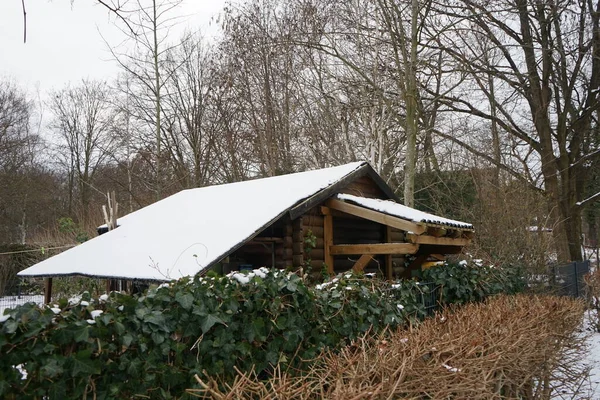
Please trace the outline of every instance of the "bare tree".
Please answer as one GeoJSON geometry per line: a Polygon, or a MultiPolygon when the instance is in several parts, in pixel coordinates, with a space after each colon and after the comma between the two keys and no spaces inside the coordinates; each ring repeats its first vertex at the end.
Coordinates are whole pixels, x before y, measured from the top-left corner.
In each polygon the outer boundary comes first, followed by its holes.
{"type": "Polygon", "coordinates": [[[51,94],[49,106],[53,116],[51,127],[59,142],[57,150],[61,157],[61,164],[66,168],[69,178],[69,212],[73,210],[73,195],[77,193],[81,207],[82,221],[87,222],[94,179],[97,170],[108,158],[116,142],[110,128],[112,120],[112,110],[109,102],[110,92],[105,82],[83,80],[79,86],[69,86],[51,94]]]}
{"type": "Polygon", "coordinates": [[[118,10],[125,27],[122,31],[127,37],[126,45],[133,45],[133,50],[127,49],[123,51],[109,45],[112,55],[126,73],[130,74],[137,88],[135,92],[138,97],[137,102],[141,105],[139,113],[153,129],[155,152],[154,165],[156,177],[155,182],[156,201],[162,197],[163,175],[161,147],[163,127],[161,121],[163,115],[162,108],[162,92],[166,79],[163,75],[163,66],[167,54],[173,45],[168,42],[168,35],[178,18],[173,15],[173,11],[178,8],[183,0],[135,0],[120,4],[118,10]],[[152,103],[152,112],[145,104],[152,103]]]}
{"type": "MultiPolygon", "coordinates": [[[[563,2],[519,0],[489,3],[477,0],[462,0],[442,9],[452,20],[452,28],[440,32],[441,48],[455,59],[454,80],[461,79],[461,84],[447,90],[444,99],[446,110],[452,115],[456,125],[462,125],[467,119],[489,121],[512,138],[517,149],[512,155],[525,161],[517,168],[511,163],[503,162],[498,166],[517,177],[522,177],[523,173],[539,171],[548,203],[548,212],[555,225],[554,234],[560,260],[581,260],[581,216],[583,189],[587,178],[584,172],[586,164],[600,157],[600,150],[591,140],[591,132],[597,124],[596,112],[600,106],[598,94],[600,89],[600,2],[586,1],[567,1],[563,2]],[[477,44],[480,36],[485,36],[499,58],[492,60],[484,58],[477,44]],[[480,81],[486,77],[493,77],[495,85],[480,81]]],[[[439,132],[444,138],[461,143],[489,161],[498,165],[498,160],[477,150],[467,142],[445,132],[439,132]]]]}

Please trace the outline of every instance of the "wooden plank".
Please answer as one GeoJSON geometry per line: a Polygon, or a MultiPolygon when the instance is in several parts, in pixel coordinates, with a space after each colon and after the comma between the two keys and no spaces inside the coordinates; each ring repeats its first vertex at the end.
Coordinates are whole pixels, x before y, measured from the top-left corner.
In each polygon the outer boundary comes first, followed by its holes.
{"type": "Polygon", "coordinates": [[[465,239],[445,237],[440,237],[440,238],[424,235],[419,236],[412,234],[407,234],[406,236],[408,241],[411,243],[420,244],[436,245],[445,246],[465,246],[470,243],[470,239],[465,239]]]}
{"type": "Polygon", "coordinates": [[[331,208],[340,211],[366,219],[382,224],[418,234],[424,233],[427,229],[422,225],[385,214],[362,207],[350,204],[334,199],[329,199],[327,205],[331,208]]]}
{"type": "Polygon", "coordinates": [[[378,243],[376,244],[350,244],[334,245],[330,246],[330,251],[332,255],[345,255],[368,254],[372,255],[385,254],[414,254],[418,251],[419,245],[408,243],[378,243]]]}
{"type": "Polygon", "coordinates": [[[359,273],[363,271],[366,266],[371,260],[372,259],[371,255],[365,254],[358,259],[352,268],[354,272],[355,272],[359,273]]]}
{"type": "Polygon", "coordinates": [[[52,296],[52,278],[46,278],[45,281],[44,301],[44,304],[48,304],[51,302],[52,296]]]}

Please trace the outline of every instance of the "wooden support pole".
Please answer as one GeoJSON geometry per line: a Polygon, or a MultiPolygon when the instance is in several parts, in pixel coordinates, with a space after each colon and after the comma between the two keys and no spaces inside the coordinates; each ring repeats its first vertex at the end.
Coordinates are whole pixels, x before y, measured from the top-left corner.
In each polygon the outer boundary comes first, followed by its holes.
{"type": "MultiPolygon", "coordinates": [[[[385,254],[385,272],[386,278],[389,282],[393,280],[393,267],[392,256],[391,254],[387,254],[386,256],[385,254]]],[[[392,242],[392,229],[390,226],[386,226],[386,239],[387,243],[392,242]]]]}
{"type": "Polygon", "coordinates": [[[334,276],[334,259],[331,253],[331,247],[333,244],[333,218],[330,211],[328,207],[321,207],[321,210],[324,215],[324,244],[323,242],[324,250],[324,261],[327,267],[327,271],[330,276],[334,276]]]}
{"type": "Polygon", "coordinates": [[[363,271],[366,266],[370,262],[372,258],[371,255],[365,254],[358,259],[352,268],[354,272],[359,273],[363,271]]]}
{"type": "Polygon", "coordinates": [[[51,302],[52,298],[52,278],[46,278],[45,281],[44,303],[44,304],[48,304],[51,302]]]}
{"type": "Polygon", "coordinates": [[[412,277],[412,271],[415,270],[420,270],[423,263],[428,257],[428,255],[419,255],[411,262],[404,272],[403,277],[407,279],[411,279],[412,277]]]}

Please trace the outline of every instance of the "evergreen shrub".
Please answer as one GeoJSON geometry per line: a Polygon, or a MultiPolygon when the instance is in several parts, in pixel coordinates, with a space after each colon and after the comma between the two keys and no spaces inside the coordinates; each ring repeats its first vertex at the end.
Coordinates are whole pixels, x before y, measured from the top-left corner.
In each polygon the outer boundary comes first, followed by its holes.
{"type": "MultiPolygon", "coordinates": [[[[144,397],[165,399],[185,397],[185,389],[191,387],[194,374],[206,374],[227,380],[235,376],[237,371],[253,370],[261,376],[268,376],[274,365],[300,372],[326,348],[335,349],[369,332],[376,333],[406,324],[411,319],[422,318],[425,314],[421,299],[421,287],[416,281],[402,281],[391,284],[359,275],[343,274],[326,283],[311,288],[296,274],[263,268],[247,273],[235,273],[227,277],[197,277],[164,284],[139,296],[131,296],[115,292],[93,299],[88,293],[41,308],[30,304],[6,311],[0,320],[0,398],[48,398],[53,399],[88,398],[104,399],[144,397]]],[[[456,265],[429,269],[425,277],[439,281],[446,292],[443,300],[462,301],[476,300],[502,290],[496,274],[475,274],[473,268],[456,265]],[[442,282],[446,268],[456,270],[447,282],[442,282]],[[481,284],[474,278],[485,279],[494,278],[492,283],[481,284]],[[452,278],[469,288],[458,290],[452,278]]]]}

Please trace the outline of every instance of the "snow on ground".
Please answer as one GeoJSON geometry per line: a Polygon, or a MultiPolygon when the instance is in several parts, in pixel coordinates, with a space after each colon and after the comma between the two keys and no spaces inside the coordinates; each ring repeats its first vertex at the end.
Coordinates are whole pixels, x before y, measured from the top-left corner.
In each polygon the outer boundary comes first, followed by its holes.
{"type": "MultiPolygon", "coordinates": [[[[587,331],[588,335],[586,342],[589,347],[586,355],[582,362],[582,364],[590,368],[589,385],[588,393],[577,399],[600,399],[600,333],[587,331]]],[[[587,314],[583,323],[585,327],[590,327],[589,317],[587,314]]]]}

